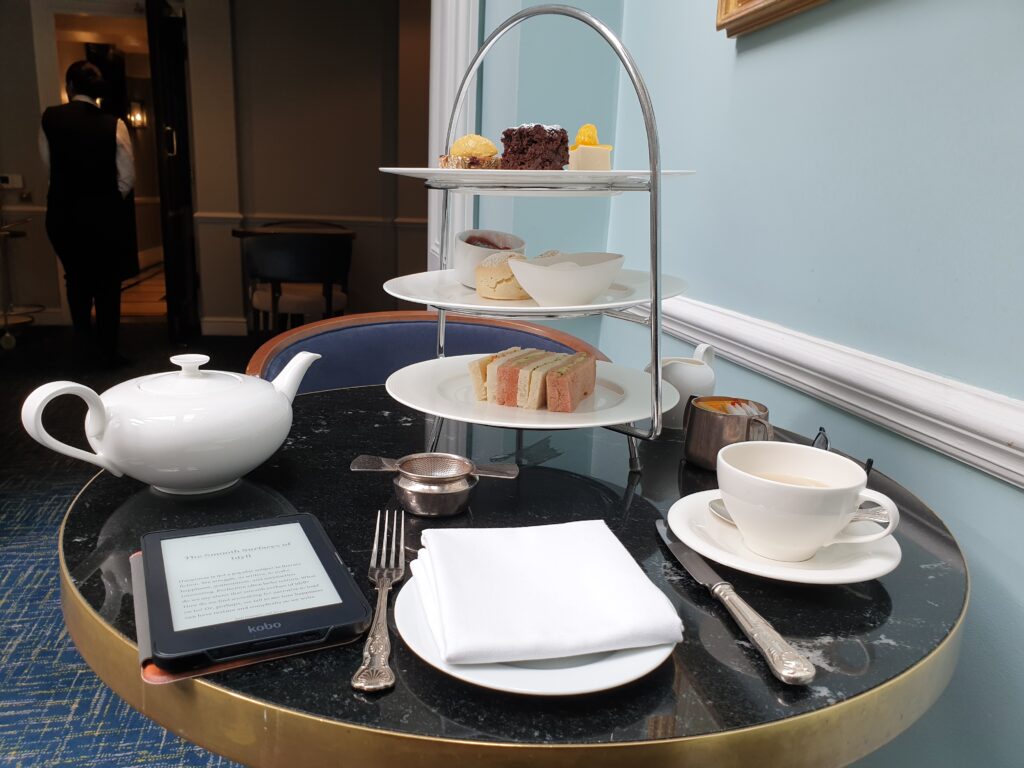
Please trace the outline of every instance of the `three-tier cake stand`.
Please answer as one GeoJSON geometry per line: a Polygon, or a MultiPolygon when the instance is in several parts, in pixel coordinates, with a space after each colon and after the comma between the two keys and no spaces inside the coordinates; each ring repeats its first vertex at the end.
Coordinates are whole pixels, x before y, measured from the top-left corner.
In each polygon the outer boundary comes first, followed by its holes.
{"type": "MultiPolygon", "coordinates": [[[[398,278],[385,282],[384,289],[395,297],[437,308],[437,361],[445,359],[446,312],[455,311],[464,315],[509,316],[533,318],[556,318],[603,314],[648,325],[650,333],[650,375],[625,371],[611,363],[599,363],[598,388],[606,375],[610,389],[634,395],[621,423],[608,423],[599,412],[593,418],[563,419],[569,414],[549,414],[545,410],[510,421],[492,409],[519,410],[509,406],[457,404],[453,401],[466,396],[468,386],[461,389],[461,395],[451,394],[453,408],[437,410],[435,393],[428,392],[429,403],[408,397],[409,388],[394,387],[394,381],[411,378],[399,370],[388,382],[388,391],[405,405],[437,415],[474,423],[544,429],[580,426],[602,426],[623,433],[629,438],[631,469],[639,469],[635,439],[656,439],[662,431],[662,411],[677,403],[679,394],[661,379],[661,301],[664,293],[681,293],[686,284],[676,278],[663,278],[661,271],[660,214],[662,177],[690,173],[689,171],[662,171],[656,120],[648,90],[632,58],[617,36],[599,19],[580,9],[557,4],[528,8],[508,18],[489,35],[471,61],[459,87],[448,124],[445,147],[455,142],[456,121],[475,75],[488,52],[503,35],[527,19],[545,15],[559,15],[580,21],[595,30],[616,53],[636,92],[645,125],[650,166],[648,171],[493,171],[428,168],[381,168],[383,172],[424,179],[426,187],[442,191],[440,251],[440,271],[398,278]],[[538,307],[535,302],[505,302],[480,300],[468,289],[461,289],[449,267],[452,248],[450,201],[452,192],[469,194],[538,195],[609,195],[624,192],[647,192],[649,196],[650,273],[633,273],[616,290],[585,306],[538,307]],[[638,409],[635,390],[638,380],[649,393],[648,407],[638,409]],[[650,305],[647,315],[630,313],[629,308],[650,305]],[[634,423],[650,417],[646,429],[634,423]]],[[[623,414],[622,403],[605,411],[610,419],[623,414]]]]}

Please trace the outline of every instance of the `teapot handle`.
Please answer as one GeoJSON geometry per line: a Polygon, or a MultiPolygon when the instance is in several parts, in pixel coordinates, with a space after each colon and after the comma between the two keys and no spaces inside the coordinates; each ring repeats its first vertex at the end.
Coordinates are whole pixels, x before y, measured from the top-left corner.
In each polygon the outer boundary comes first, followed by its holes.
{"type": "Polygon", "coordinates": [[[43,426],[42,419],[43,412],[50,401],[59,396],[67,394],[81,397],[87,404],[88,410],[85,422],[85,430],[88,437],[100,437],[106,429],[108,419],[105,406],[95,391],[83,385],[66,381],[59,381],[42,385],[32,392],[26,399],[22,407],[22,423],[31,437],[46,447],[71,457],[92,463],[119,477],[124,474],[107,457],[100,453],[94,453],[80,449],[59,441],[47,432],[43,426]]]}

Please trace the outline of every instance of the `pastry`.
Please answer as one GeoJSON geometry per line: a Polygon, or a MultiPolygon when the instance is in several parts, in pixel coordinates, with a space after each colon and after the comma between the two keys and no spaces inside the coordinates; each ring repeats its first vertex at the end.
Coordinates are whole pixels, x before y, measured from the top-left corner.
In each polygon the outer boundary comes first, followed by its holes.
{"type": "Polygon", "coordinates": [[[511,259],[525,260],[524,256],[517,252],[509,252],[504,251],[491,254],[484,258],[477,267],[475,273],[477,294],[484,298],[503,300],[521,300],[530,298],[515,277],[507,262],[511,259]]]}
{"type": "Polygon", "coordinates": [[[508,170],[561,170],[568,162],[568,137],[566,131],[559,126],[549,126],[538,124],[525,124],[520,126],[507,128],[502,134],[503,154],[501,160],[501,168],[508,170]]]}
{"type": "Polygon", "coordinates": [[[579,130],[576,136],[575,142],[569,149],[569,170],[590,171],[596,171],[611,170],[611,155],[612,145],[599,144],[596,126],[592,124],[585,124],[579,130]]]}
{"type": "Polygon", "coordinates": [[[497,169],[501,167],[501,162],[496,146],[488,138],[475,134],[468,134],[457,139],[452,145],[448,154],[439,157],[440,168],[461,169],[497,169]]]}
{"type": "Polygon", "coordinates": [[[546,374],[547,396],[547,407],[550,412],[574,412],[582,400],[594,393],[596,382],[596,359],[588,353],[577,353],[566,360],[559,366],[546,374]]]}

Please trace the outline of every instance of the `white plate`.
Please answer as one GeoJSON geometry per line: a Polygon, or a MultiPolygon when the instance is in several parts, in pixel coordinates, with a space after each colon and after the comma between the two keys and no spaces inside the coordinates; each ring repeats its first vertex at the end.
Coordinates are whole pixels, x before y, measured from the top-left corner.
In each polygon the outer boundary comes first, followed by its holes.
{"type": "MultiPolygon", "coordinates": [[[[476,400],[467,364],[483,355],[463,355],[424,361],[402,368],[387,379],[386,390],[397,401],[418,411],[459,421],[502,427],[530,429],[563,429],[607,426],[642,420],[651,416],[650,393],[650,376],[645,372],[597,360],[597,380],[594,394],[582,401],[575,412],[565,413],[505,406],[476,400]]],[[[679,392],[667,382],[663,382],[662,399],[663,410],[669,410],[679,403],[679,392]]]]}
{"type": "MultiPolygon", "coordinates": [[[[385,282],[383,288],[389,294],[401,300],[448,309],[513,315],[544,315],[570,313],[597,312],[612,309],[621,309],[650,302],[650,283],[649,272],[633,270],[621,270],[608,289],[587,304],[549,307],[541,307],[533,300],[503,301],[479,297],[474,289],[466,287],[457,279],[455,269],[423,272],[394,278],[385,282]]],[[[687,286],[685,281],[677,277],[662,275],[662,298],[668,298],[683,293],[687,286]]]]}
{"type": "MultiPolygon", "coordinates": [[[[596,194],[605,194],[629,190],[645,190],[649,187],[650,170],[628,170],[586,171],[550,170],[540,171],[381,167],[381,172],[422,179],[430,186],[437,188],[447,188],[498,194],[506,193],[519,194],[579,194],[584,191],[596,194]]],[[[688,175],[694,172],[687,170],[661,170],[662,177],[688,175]]]]}
{"type": "Polygon", "coordinates": [[[423,612],[414,577],[400,589],[395,603],[394,614],[397,631],[413,652],[428,664],[449,675],[465,682],[495,690],[521,694],[554,696],[583,694],[610,689],[631,682],[656,669],[672,652],[675,646],[671,644],[554,659],[523,662],[472,664],[449,664],[443,660],[423,612]]]}
{"type": "MultiPolygon", "coordinates": [[[[837,544],[821,549],[810,560],[793,563],[772,560],[754,553],[745,546],[738,529],[715,516],[708,507],[708,501],[721,496],[718,490],[713,490],[687,495],[674,504],[668,512],[668,524],[679,539],[703,556],[737,570],[771,579],[808,584],[844,584],[861,582],[881,577],[895,569],[901,560],[901,548],[892,535],[877,541],[861,544],[837,544]]],[[[846,530],[855,534],[871,533],[879,528],[873,523],[863,521],[850,524],[846,530]]]]}

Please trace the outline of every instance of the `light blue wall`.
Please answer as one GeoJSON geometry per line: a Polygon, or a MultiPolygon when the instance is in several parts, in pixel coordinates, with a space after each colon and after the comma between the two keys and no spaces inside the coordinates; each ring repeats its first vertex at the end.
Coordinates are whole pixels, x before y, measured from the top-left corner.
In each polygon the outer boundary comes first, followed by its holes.
{"type": "MultiPolygon", "coordinates": [[[[501,149],[500,136],[505,127],[534,122],[560,125],[567,130],[571,144],[579,127],[586,122],[596,124],[602,142],[615,143],[618,60],[597,33],[576,21],[562,17],[546,16],[526,21],[504,36],[494,47],[484,62],[481,113],[481,130],[501,149]]],[[[610,204],[608,198],[488,198],[480,199],[480,221],[490,228],[514,232],[525,239],[527,255],[535,256],[549,249],[572,251],[606,250],[610,204]]],[[[484,18],[485,34],[490,34],[498,24],[525,7],[544,3],[515,0],[486,0],[484,18]]],[[[574,4],[598,17],[616,32],[621,32],[623,0],[589,0],[574,4]]]]}
{"type": "MultiPolygon", "coordinates": [[[[697,176],[665,183],[663,241],[664,270],[687,277],[692,297],[1014,397],[1024,398],[1024,235],[1020,221],[1024,196],[1024,5],[1016,0],[992,0],[982,5],[951,0],[836,0],[734,42],[714,29],[714,1],[628,0],[610,9],[645,78],[657,111],[664,168],[695,168],[697,176]]],[[[1024,750],[1024,667],[1019,638],[1024,637],[1024,590],[1020,586],[1020,548],[1024,540],[1024,492],[725,361],[718,360],[718,392],[753,397],[770,405],[774,423],[807,434],[824,424],[838,449],[865,458],[915,492],[946,521],[967,553],[973,592],[963,654],[951,686],[928,714],[904,734],[859,764],[864,768],[916,766],[1017,766],[1024,750]]],[[[514,204],[504,223],[549,237],[565,249],[588,248],[601,224],[565,205],[514,204]]],[[[610,201],[607,249],[626,253],[629,266],[645,268],[647,251],[645,195],[623,195],[610,201]]],[[[627,82],[620,79],[614,135],[616,168],[646,167],[646,154],[636,101],[627,82]]],[[[557,112],[562,102],[546,73],[518,69],[517,92],[538,110],[498,124],[528,120],[572,122],[557,112]]],[[[600,345],[615,361],[643,366],[646,335],[641,327],[605,319],[599,330],[600,345]]],[[[554,35],[523,39],[523,56],[561,55],[554,35]]],[[[490,28],[508,13],[492,0],[488,4],[490,28]]],[[[690,347],[669,339],[665,354],[688,354],[690,347]]],[[[592,340],[593,326],[585,323],[569,328],[592,340]]],[[[603,109],[604,87],[589,92],[603,109]]],[[[577,70],[594,67],[576,55],[577,70]]]]}
{"type": "MultiPolygon", "coordinates": [[[[664,168],[695,168],[695,177],[665,184],[665,262],[684,272],[696,298],[1018,398],[1024,397],[1024,240],[1021,236],[1024,203],[1024,2],[995,0],[980,4],[951,0],[836,0],[733,42],[715,30],[715,2],[630,1],[625,4],[625,40],[646,79],[657,111],[664,168]]],[[[643,195],[629,195],[613,201],[609,241],[613,250],[645,251],[643,195]]],[[[639,112],[621,84],[616,165],[634,168],[647,158],[639,112]]]]}

